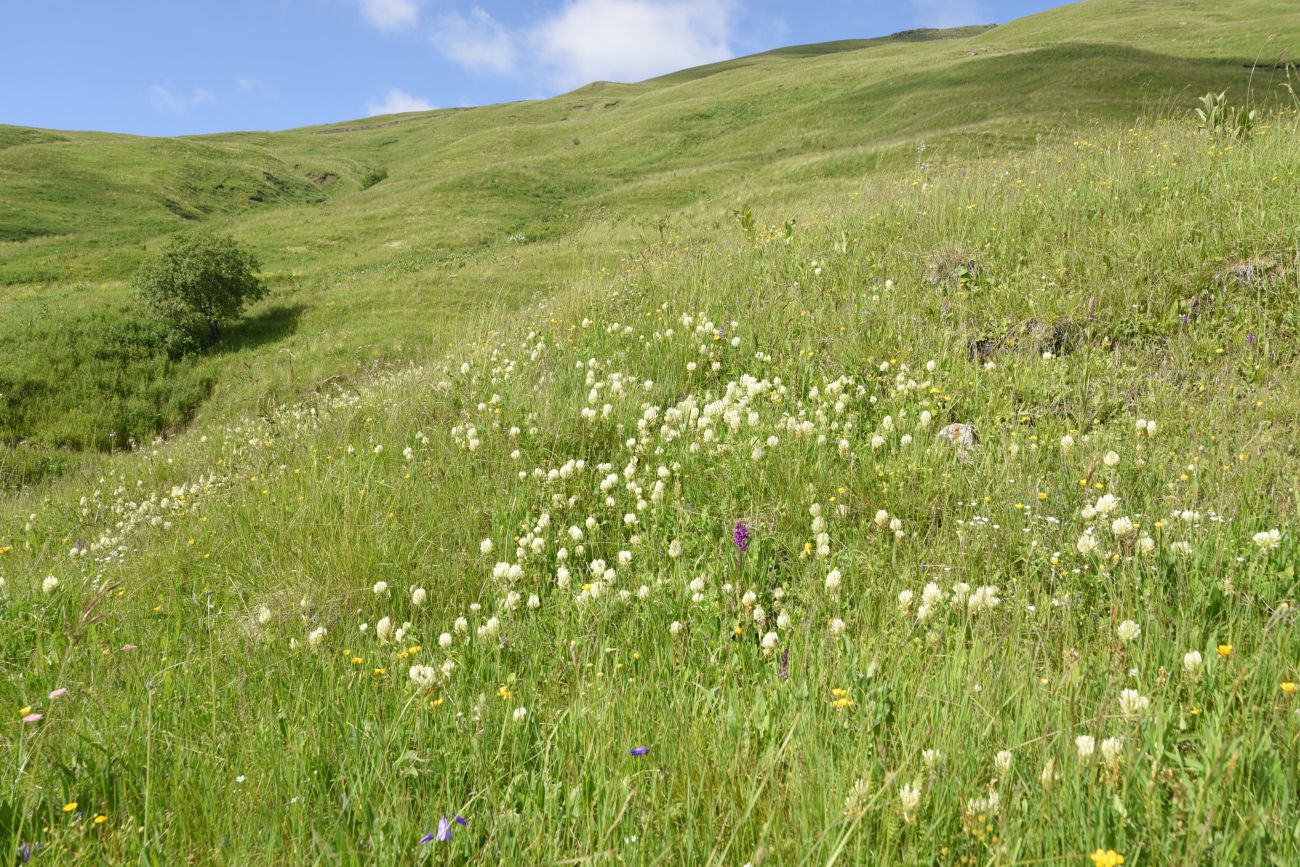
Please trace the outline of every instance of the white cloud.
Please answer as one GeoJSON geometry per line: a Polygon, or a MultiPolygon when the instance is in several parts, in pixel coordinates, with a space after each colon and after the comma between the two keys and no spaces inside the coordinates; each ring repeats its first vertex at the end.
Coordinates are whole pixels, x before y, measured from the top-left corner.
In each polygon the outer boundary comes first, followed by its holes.
{"type": "Polygon", "coordinates": [[[462,66],[475,71],[487,71],[500,75],[510,75],[516,71],[517,53],[514,37],[498,22],[480,7],[474,7],[468,16],[448,15],[440,19],[433,37],[434,44],[443,55],[462,66]]]}
{"type": "Polygon", "coordinates": [[[420,10],[418,0],[359,0],[361,11],[366,20],[373,26],[383,31],[394,31],[417,25],[420,15],[420,10]]]}
{"type": "Polygon", "coordinates": [[[183,113],[196,106],[215,101],[215,95],[206,89],[199,87],[194,87],[188,95],[177,93],[171,88],[160,85],[152,85],[149,89],[150,99],[155,111],[167,111],[175,113],[183,113]]]}
{"type": "Polygon", "coordinates": [[[990,20],[990,15],[981,3],[970,0],[911,0],[917,16],[918,23],[924,26],[941,27],[951,27],[985,23],[990,20]]]}
{"type": "Polygon", "coordinates": [[[557,88],[569,88],[597,80],[636,81],[689,67],[726,59],[735,55],[730,43],[735,0],[566,0],[563,6],[530,29],[512,32],[478,6],[466,16],[443,16],[433,37],[434,46],[448,59],[471,70],[537,80],[557,88]]]}
{"type": "Polygon", "coordinates": [[[732,3],[727,0],[570,0],[557,14],[541,23],[532,34],[536,54],[548,78],[557,86],[570,87],[600,79],[635,81],[689,67],[726,59],[735,56],[729,43],[732,3]]]}
{"type": "Polygon", "coordinates": [[[399,88],[390,88],[386,93],[381,101],[370,101],[367,106],[368,116],[432,110],[433,106],[424,99],[407,93],[399,88]]]}

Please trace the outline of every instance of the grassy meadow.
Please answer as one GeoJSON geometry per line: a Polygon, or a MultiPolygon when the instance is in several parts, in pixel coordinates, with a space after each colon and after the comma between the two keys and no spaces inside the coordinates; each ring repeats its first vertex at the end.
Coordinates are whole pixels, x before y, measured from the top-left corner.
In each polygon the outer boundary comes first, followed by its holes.
{"type": "Polygon", "coordinates": [[[919,165],[961,167],[1050,143],[1066,145],[1100,125],[1128,127],[1141,118],[1184,117],[1201,93],[1227,89],[1235,104],[1250,99],[1265,111],[1287,104],[1288,71],[1273,64],[1300,55],[1300,11],[1288,0],[1212,3],[1154,4],[1132,0],[1092,0],[993,28],[976,27],[785,49],[632,84],[599,82],[549,100],[383,117],[299,130],[164,139],[0,127],[0,290],[7,312],[0,329],[0,442],[17,448],[0,449],[0,488],[11,489],[75,470],[92,454],[148,443],[202,420],[261,413],[342,379],[363,380],[378,367],[436,360],[484,322],[499,322],[532,298],[551,294],[587,273],[610,272],[665,238],[708,243],[732,230],[731,210],[747,208],[806,224],[829,207],[919,165]],[[200,224],[232,233],[260,256],[271,295],[216,353],[171,360],[130,323],[133,270],[170,233],[200,224]]]}
{"type": "MultiPolygon", "coordinates": [[[[273,293],[215,353],[179,362],[149,353],[150,334],[127,334],[130,270],[172,219],[126,202],[111,244],[107,204],[50,205],[47,234],[6,241],[0,291],[15,306],[0,343],[47,396],[5,404],[10,475],[0,507],[0,752],[11,771],[0,794],[0,847],[18,864],[626,864],[1289,865],[1300,861],[1300,642],[1297,633],[1300,387],[1300,115],[1276,79],[1260,87],[1261,120],[1248,141],[1204,134],[1181,93],[1244,87],[1239,58],[1300,41],[1288,3],[1144,3],[1095,0],[990,30],[780,52],[635,85],[603,85],[600,98],[643,113],[640,131],[572,107],[586,91],[539,103],[409,116],[359,132],[247,134],[148,144],[217,149],[188,168],[256,179],[295,164],[338,176],[265,203],[207,201],[203,221],[232,230],[261,254],[273,293]],[[939,110],[942,92],[857,80],[886,54],[935,76],[928,87],[986,89],[965,120],[939,110]],[[135,399],[136,445],[99,440],[102,421],[135,399]],[[1168,51],[1169,64],[1134,65],[1119,35],[1168,51]],[[1014,70],[1044,79],[1029,99],[1000,89],[1014,70]],[[518,162],[474,169],[467,154],[497,148],[518,162]],[[881,121],[864,125],[851,107],[879,98],[881,121]],[[1040,50],[1077,69],[1034,66],[1040,50]]],[[[36,150],[55,145],[85,173],[136,139],[65,136],[0,149],[0,173],[23,158],[33,197],[67,182],[36,150]]]]}

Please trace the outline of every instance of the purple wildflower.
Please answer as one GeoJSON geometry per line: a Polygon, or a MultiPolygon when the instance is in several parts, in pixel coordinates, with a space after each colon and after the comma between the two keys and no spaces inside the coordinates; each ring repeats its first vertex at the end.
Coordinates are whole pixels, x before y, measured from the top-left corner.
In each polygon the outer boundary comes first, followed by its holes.
{"type": "Polygon", "coordinates": [[[439,842],[451,842],[453,833],[452,821],[462,826],[468,826],[468,819],[460,815],[456,815],[450,820],[445,816],[441,817],[438,823],[436,831],[421,838],[419,842],[423,845],[435,840],[439,842]]]}
{"type": "Polygon", "coordinates": [[[733,542],[741,554],[745,553],[749,545],[750,537],[749,530],[746,524],[742,521],[738,521],[733,531],[733,542]]]}
{"type": "Polygon", "coordinates": [[[1248,332],[1245,339],[1247,343],[1252,346],[1254,345],[1256,340],[1255,336],[1253,332],[1248,332]]]}
{"type": "Polygon", "coordinates": [[[630,749],[630,754],[635,757],[644,756],[649,752],[650,748],[647,746],[637,746],[630,749]]]}

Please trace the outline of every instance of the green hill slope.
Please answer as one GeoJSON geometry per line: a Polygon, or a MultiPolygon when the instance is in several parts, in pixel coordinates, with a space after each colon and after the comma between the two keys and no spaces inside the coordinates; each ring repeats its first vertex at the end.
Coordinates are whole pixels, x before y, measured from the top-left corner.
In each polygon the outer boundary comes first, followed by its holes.
{"type": "Polygon", "coordinates": [[[611,266],[652,238],[708,226],[745,204],[787,218],[812,218],[822,202],[856,192],[882,172],[1005,154],[1045,141],[1067,141],[1101,123],[1130,123],[1141,115],[1183,112],[1200,93],[1227,88],[1240,100],[1250,86],[1263,107],[1276,102],[1286,70],[1247,70],[1248,62],[1300,55],[1295,5],[1263,2],[1162,4],[1093,0],[991,29],[979,27],[785,49],[628,85],[597,83],[550,100],[381,118],[279,133],[243,133],[172,140],[6,128],[0,138],[0,282],[10,314],[0,326],[0,351],[11,357],[36,357],[35,346],[60,346],[56,362],[17,366],[0,379],[0,438],[26,445],[24,479],[66,449],[143,440],[182,425],[211,397],[217,414],[267,405],[368,365],[434,357],[488,307],[507,311],[522,298],[548,293],[575,268],[611,266]],[[146,250],[165,234],[200,222],[228,229],[257,248],[274,290],[257,321],[214,356],[177,362],[125,352],[119,332],[100,323],[123,317],[129,277],[146,250]]]}
{"type": "Polygon", "coordinates": [[[1189,96],[1226,87],[1240,101],[1261,43],[1287,60],[1300,32],[1291,4],[1092,1],[1001,27],[790,49],[635,84],[596,84],[552,100],[176,141],[7,129],[0,136],[5,318],[1,325],[0,577],[0,754],[12,771],[0,795],[0,852],[37,864],[1090,864],[1297,864],[1300,761],[1296,571],[1300,561],[1300,306],[1300,119],[1281,70],[1253,75],[1261,117],[1248,140],[1203,133],[1184,109],[1189,96]],[[229,228],[261,254],[274,294],[209,355],[175,361],[153,353],[126,306],[132,265],[170,229],[197,222],[229,228]]]}
{"type": "Polygon", "coordinates": [[[871,195],[825,207],[819,225],[747,239],[730,230],[705,243],[656,242],[615,273],[593,273],[479,329],[438,363],[395,371],[250,418],[201,419],[193,432],[0,507],[0,650],[9,668],[0,697],[13,713],[0,749],[17,772],[5,796],[0,842],[63,863],[570,863],[1085,863],[1088,853],[1117,851],[1130,863],[1294,864],[1297,777],[1295,600],[1297,412],[1300,134],[1293,114],[1243,146],[1208,142],[1181,120],[876,184],[871,195]],[[941,429],[972,424],[975,443],[962,447],[941,429]]]}

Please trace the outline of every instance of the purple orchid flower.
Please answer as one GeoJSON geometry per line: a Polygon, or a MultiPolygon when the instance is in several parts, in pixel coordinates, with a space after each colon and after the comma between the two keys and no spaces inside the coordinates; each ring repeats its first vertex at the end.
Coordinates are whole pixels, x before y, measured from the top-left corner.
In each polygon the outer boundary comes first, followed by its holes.
{"type": "Polygon", "coordinates": [[[733,532],[733,541],[742,556],[746,552],[749,545],[750,537],[749,530],[744,521],[738,521],[735,526],[733,532]]]}
{"type": "Polygon", "coordinates": [[[637,757],[646,755],[650,749],[648,746],[639,746],[631,748],[630,753],[632,756],[637,757]]]}

